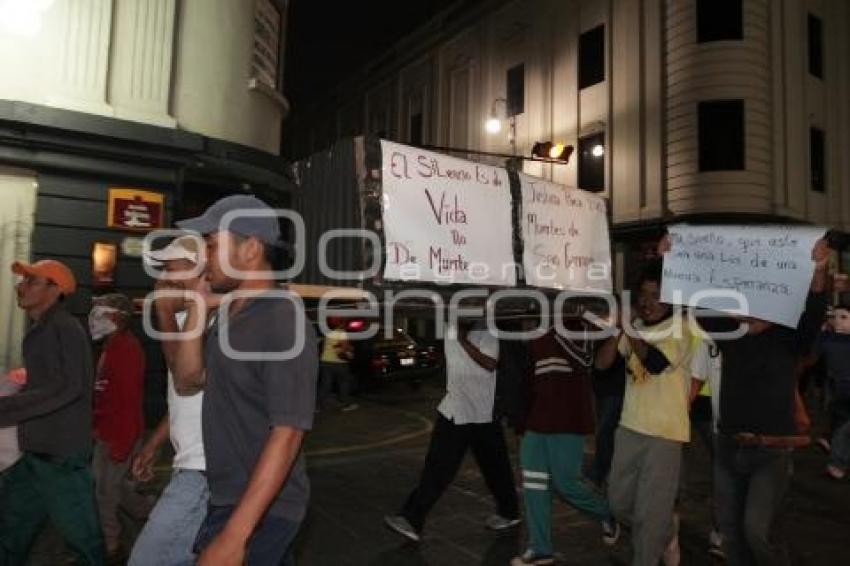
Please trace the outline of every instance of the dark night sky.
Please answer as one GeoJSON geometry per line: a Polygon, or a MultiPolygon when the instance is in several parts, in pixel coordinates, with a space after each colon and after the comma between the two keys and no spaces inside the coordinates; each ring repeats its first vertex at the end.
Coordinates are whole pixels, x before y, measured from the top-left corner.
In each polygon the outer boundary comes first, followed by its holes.
{"type": "Polygon", "coordinates": [[[359,0],[353,1],[293,0],[290,5],[284,82],[286,95],[295,106],[321,90],[339,82],[367,61],[380,54],[398,40],[458,0],[420,0],[413,2],[398,0],[359,0]]]}

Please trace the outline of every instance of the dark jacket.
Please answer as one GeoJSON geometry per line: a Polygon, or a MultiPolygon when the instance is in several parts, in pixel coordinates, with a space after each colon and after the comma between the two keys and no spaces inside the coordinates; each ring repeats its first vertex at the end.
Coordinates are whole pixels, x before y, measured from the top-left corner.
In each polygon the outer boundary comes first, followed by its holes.
{"type": "Polygon", "coordinates": [[[23,340],[23,354],[28,383],[15,395],[0,399],[0,427],[18,424],[21,451],[62,457],[76,455],[90,451],[92,442],[92,417],[93,367],[90,341],[80,323],[59,304],[50,308],[30,329],[23,340]]]}

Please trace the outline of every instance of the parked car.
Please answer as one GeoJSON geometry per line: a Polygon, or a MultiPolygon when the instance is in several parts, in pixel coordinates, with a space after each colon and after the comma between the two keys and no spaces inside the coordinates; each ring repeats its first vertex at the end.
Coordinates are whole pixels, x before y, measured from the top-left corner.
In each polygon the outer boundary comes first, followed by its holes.
{"type": "MultiPolygon", "coordinates": [[[[376,336],[366,340],[351,340],[354,356],[351,363],[351,368],[361,388],[373,386],[388,382],[401,381],[419,382],[429,377],[441,375],[444,367],[442,351],[435,346],[420,345],[402,329],[393,329],[390,338],[386,338],[385,327],[379,327],[376,336]]],[[[350,334],[361,331],[365,325],[357,320],[349,322],[348,329],[350,334]]]]}

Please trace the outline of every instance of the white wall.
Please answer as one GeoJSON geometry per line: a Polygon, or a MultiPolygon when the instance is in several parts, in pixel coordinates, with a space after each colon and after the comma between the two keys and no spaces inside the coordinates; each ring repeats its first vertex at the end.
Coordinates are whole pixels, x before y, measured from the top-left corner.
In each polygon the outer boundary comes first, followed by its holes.
{"type": "Polygon", "coordinates": [[[696,0],[683,0],[667,3],[666,86],[666,134],[668,206],[674,213],[713,212],[739,212],[772,213],[772,154],[771,87],[768,0],[749,0],[743,3],[743,40],[696,43],[696,0]],[[745,169],[741,171],[722,171],[700,172],[697,119],[697,106],[700,101],[724,100],[739,99],[744,100],[745,169]]]}
{"type": "Polygon", "coordinates": [[[180,4],[172,99],[174,114],[180,127],[188,130],[254,147],[272,153],[278,154],[283,107],[263,92],[248,90],[254,23],[254,0],[183,0],[180,4]]]}
{"type": "Polygon", "coordinates": [[[184,130],[253,147],[275,154],[279,152],[280,129],[285,103],[281,96],[250,89],[255,0],[53,0],[9,0],[15,11],[3,14],[0,23],[0,99],[21,101],[184,130]]]}
{"type": "Polygon", "coordinates": [[[34,217],[36,202],[36,174],[32,171],[4,167],[0,166],[0,193],[3,197],[0,213],[0,264],[3,268],[0,272],[0,372],[22,366],[21,346],[25,331],[25,314],[16,304],[15,286],[19,277],[13,275],[9,267],[15,260],[30,261],[31,236],[34,225],[34,217]]]}

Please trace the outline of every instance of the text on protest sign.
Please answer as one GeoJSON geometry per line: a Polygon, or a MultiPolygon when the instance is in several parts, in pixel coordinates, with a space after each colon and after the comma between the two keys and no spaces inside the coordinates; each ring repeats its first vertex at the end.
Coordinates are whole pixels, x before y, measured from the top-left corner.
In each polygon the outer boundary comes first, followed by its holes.
{"type": "Polygon", "coordinates": [[[610,246],[605,200],[593,194],[520,173],[522,200],[521,222],[524,243],[523,260],[526,281],[529,285],[557,289],[594,292],[610,292],[612,288],[610,246]]]}
{"type": "Polygon", "coordinates": [[[476,163],[382,140],[383,220],[387,255],[384,276],[387,280],[440,282],[445,283],[515,286],[516,278],[512,249],[511,200],[508,175],[505,169],[476,163]]]}
{"type": "MultiPolygon", "coordinates": [[[[677,304],[690,304],[695,293],[719,289],[739,292],[748,301],[748,315],[790,327],[796,327],[803,311],[814,269],[814,263],[811,258],[814,245],[825,233],[824,228],[796,226],[698,226],[680,224],[669,227],[671,249],[664,257],[661,301],[677,304]]],[[[698,302],[698,306],[723,311],[731,311],[735,309],[729,297],[707,295],[698,302]]]]}

